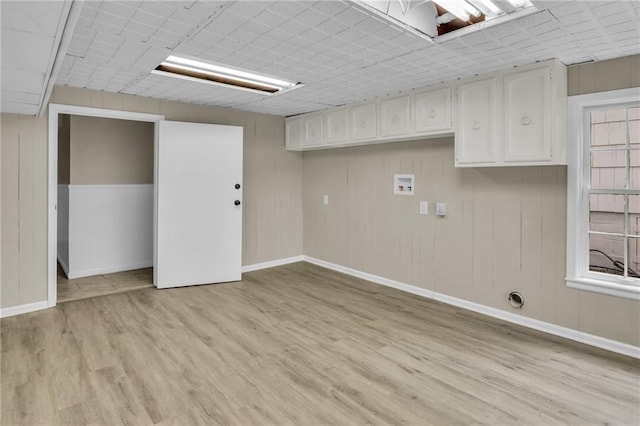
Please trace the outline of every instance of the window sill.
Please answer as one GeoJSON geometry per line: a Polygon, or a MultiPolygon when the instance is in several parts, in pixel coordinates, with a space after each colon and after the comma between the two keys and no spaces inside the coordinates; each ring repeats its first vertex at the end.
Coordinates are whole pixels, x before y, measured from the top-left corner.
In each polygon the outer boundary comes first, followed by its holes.
{"type": "Polygon", "coordinates": [[[621,284],[608,281],[586,278],[566,278],[567,287],[582,290],[634,300],[640,300],[640,287],[638,286],[621,284]]]}

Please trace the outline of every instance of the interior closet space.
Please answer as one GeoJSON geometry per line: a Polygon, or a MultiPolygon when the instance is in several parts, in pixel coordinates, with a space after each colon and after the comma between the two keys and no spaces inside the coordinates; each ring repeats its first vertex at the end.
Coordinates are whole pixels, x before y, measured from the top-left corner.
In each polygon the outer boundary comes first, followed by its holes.
{"type": "Polygon", "coordinates": [[[152,286],[154,159],[154,123],[146,122],[64,114],[58,116],[58,186],[57,223],[58,227],[57,254],[58,265],[57,282],[58,302],[73,300],[152,286]]]}

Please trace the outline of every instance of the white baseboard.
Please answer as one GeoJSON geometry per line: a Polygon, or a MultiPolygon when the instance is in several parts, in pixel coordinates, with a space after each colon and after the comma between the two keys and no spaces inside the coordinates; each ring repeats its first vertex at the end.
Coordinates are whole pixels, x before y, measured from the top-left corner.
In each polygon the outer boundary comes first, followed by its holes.
{"type": "Polygon", "coordinates": [[[505,311],[443,294],[361,271],[308,256],[304,256],[304,261],[329,269],[369,281],[378,284],[390,287],[472,311],[537,330],[621,354],[640,359],[640,347],[635,346],[568,328],[505,311]]]}
{"type": "Polygon", "coordinates": [[[242,266],[242,273],[248,272],[280,266],[292,263],[301,262],[305,260],[304,255],[274,260],[265,262],[242,266]]]}
{"type": "Polygon", "coordinates": [[[48,301],[44,301],[26,304],[10,307],[0,309],[0,318],[4,318],[36,311],[46,309],[48,308],[48,301]]]}
{"type": "Polygon", "coordinates": [[[147,261],[124,265],[116,265],[100,268],[90,269],[75,271],[69,274],[67,274],[69,279],[73,279],[104,274],[120,272],[138,269],[149,268],[153,266],[152,259],[147,261]]]}

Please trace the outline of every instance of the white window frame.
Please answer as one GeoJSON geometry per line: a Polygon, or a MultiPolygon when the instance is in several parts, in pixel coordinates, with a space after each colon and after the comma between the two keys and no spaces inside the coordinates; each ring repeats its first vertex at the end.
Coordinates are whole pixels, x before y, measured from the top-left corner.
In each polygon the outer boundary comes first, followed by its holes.
{"type": "Polygon", "coordinates": [[[625,107],[640,102],[640,88],[632,88],[584,95],[572,96],[568,98],[567,192],[567,271],[566,282],[568,287],[588,291],[631,299],[640,300],[640,280],[636,279],[589,271],[589,242],[588,238],[589,216],[589,199],[584,188],[589,185],[590,171],[589,140],[585,140],[590,133],[590,111],[598,107],[625,107]]]}

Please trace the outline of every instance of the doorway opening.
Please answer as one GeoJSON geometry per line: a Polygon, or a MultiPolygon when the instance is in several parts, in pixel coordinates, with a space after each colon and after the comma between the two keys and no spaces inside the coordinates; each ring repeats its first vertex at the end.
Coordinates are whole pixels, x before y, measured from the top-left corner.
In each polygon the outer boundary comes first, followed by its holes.
{"type": "Polygon", "coordinates": [[[154,132],[154,123],[66,114],[58,114],[58,131],[57,270],[57,303],[77,300],[152,286],[153,242],[154,132]]]}
{"type": "Polygon", "coordinates": [[[155,233],[154,191],[156,123],[165,119],[160,115],[64,105],[50,104],[49,109],[49,221],[48,244],[48,306],[52,308],[56,303],[152,286],[152,264],[155,233]],[[140,138],[145,139],[140,143],[131,143],[140,138]]]}

